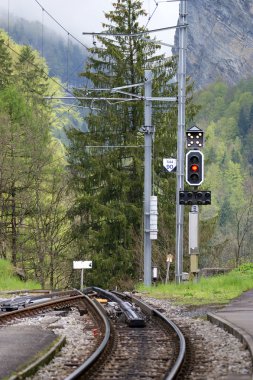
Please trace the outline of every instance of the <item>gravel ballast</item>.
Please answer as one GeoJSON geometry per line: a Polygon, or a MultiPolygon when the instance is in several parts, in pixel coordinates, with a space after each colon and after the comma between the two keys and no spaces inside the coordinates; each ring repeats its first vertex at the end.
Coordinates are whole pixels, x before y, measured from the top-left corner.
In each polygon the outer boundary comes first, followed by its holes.
{"type": "MultiPolygon", "coordinates": [[[[252,369],[252,363],[250,353],[237,338],[211,323],[205,319],[208,308],[196,309],[189,310],[187,307],[175,306],[168,300],[162,300],[141,296],[142,300],[157,309],[175,322],[183,332],[186,332],[191,345],[194,349],[195,363],[188,377],[189,380],[223,380],[231,378],[231,380],[233,375],[241,375],[250,376],[252,369]]],[[[63,379],[71,372],[79,365],[82,357],[88,357],[96,342],[96,337],[94,333],[94,326],[92,321],[88,315],[80,316],[77,310],[74,309],[65,316],[53,316],[47,315],[40,317],[27,318],[19,321],[16,325],[31,326],[41,326],[42,328],[49,329],[58,335],[66,337],[66,344],[50,363],[50,364],[41,368],[34,376],[29,378],[29,380],[59,380],[63,379]]]]}

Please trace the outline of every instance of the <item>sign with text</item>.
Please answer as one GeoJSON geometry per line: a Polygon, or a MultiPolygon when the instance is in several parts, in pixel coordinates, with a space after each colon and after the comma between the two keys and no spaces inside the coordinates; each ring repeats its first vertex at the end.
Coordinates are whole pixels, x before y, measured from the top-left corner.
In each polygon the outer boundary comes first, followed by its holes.
{"type": "Polygon", "coordinates": [[[73,261],[73,269],[91,269],[92,267],[92,261],[73,261]]]}
{"type": "Polygon", "coordinates": [[[163,161],[163,165],[165,169],[169,172],[176,172],[176,170],[177,160],[174,158],[164,158],[163,161]]]}

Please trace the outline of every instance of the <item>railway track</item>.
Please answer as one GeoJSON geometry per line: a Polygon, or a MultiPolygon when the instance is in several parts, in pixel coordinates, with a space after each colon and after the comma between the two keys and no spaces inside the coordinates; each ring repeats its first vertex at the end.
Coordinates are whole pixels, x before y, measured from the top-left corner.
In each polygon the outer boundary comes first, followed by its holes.
{"type": "MultiPolygon", "coordinates": [[[[177,326],[156,310],[131,296],[118,293],[110,293],[98,288],[90,288],[86,290],[87,296],[77,291],[62,292],[52,295],[52,299],[40,305],[28,306],[20,310],[5,313],[0,315],[0,326],[13,323],[23,319],[33,319],[37,316],[59,310],[78,310],[81,315],[88,313],[92,321],[91,326],[94,335],[93,346],[84,352],[80,346],[78,359],[67,359],[67,363],[62,362],[64,369],[58,367],[58,373],[55,378],[68,380],[81,379],[123,379],[174,379],[180,370],[184,359],[185,351],[185,343],[184,338],[177,326]]],[[[35,368],[28,373],[35,372],[35,368]]],[[[36,377],[40,379],[47,377],[36,377]]]]}
{"type": "MultiPolygon", "coordinates": [[[[145,303],[129,294],[122,294],[115,292],[109,293],[98,288],[87,288],[85,294],[75,291],[53,293],[45,303],[33,305],[29,304],[19,310],[0,314],[0,338],[4,341],[1,331],[13,327],[14,331],[35,332],[31,339],[36,340],[36,329],[41,328],[57,337],[58,341],[54,348],[56,356],[46,365],[45,364],[54,356],[47,352],[42,359],[25,368],[22,373],[16,372],[14,377],[2,376],[0,366],[0,378],[11,380],[23,379],[28,375],[28,380],[42,380],[55,379],[59,380],[90,379],[121,379],[165,379],[196,380],[221,378],[227,379],[231,375],[231,371],[246,374],[251,372],[251,358],[249,353],[244,350],[233,336],[201,319],[196,320],[188,317],[189,311],[173,306],[165,300],[145,299],[145,303]],[[184,334],[184,339],[175,325],[176,324],[184,334]],[[168,320],[172,318],[174,323],[168,320]],[[167,315],[168,319],[163,317],[167,315]]],[[[4,362],[0,347],[0,362],[4,362]]],[[[22,341],[17,350],[23,350],[22,341]]],[[[45,294],[40,294],[43,302],[45,294]]],[[[13,347],[17,346],[15,340],[13,347]]],[[[32,353],[39,351],[35,349],[32,353]]]]}
{"type": "Polygon", "coordinates": [[[93,287],[86,290],[87,294],[93,292],[93,296],[99,297],[107,314],[110,315],[110,321],[107,325],[106,333],[103,341],[91,358],[69,376],[66,380],[83,379],[105,380],[110,379],[174,379],[180,370],[184,359],[185,351],[185,342],[182,334],[175,324],[160,313],[142,302],[130,296],[117,293],[110,293],[101,289],[93,287]]]}
{"type": "MultiPolygon", "coordinates": [[[[26,364],[22,362],[14,361],[16,366],[8,369],[11,376],[4,376],[5,379],[18,380],[34,375],[39,368],[50,361],[66,343],[65,331],[60,323],[58,327],[52,325],[52,319],[58,321],[68,319],[65,317],[70,315],[71,320],[66,323],[72,323],[74,319],[79,330],[79,336],[87,327],[99,331],[95,340],[93,339],[89,348],[85,350],[85,356],[83,356],[83,349],[79,350],[73,361],[68,359],[62,361],[63,367],[63,371],[58,371],[61,375],[57,379],[64,378],[73,372],[73,368],[75,368],[85,360],[88,354],[95,350],[103,338],[103,322],[104,316],[94,303],[86,296],[79,291],[73,290],[74,291],[56,292],[52,293],[47,301],[42,298],[42,303],[28,304],[18,310],[7,312],[0,314],[0,332],[8,328],[12,337],[12,327],[18,336],[19,330],[33,331],[34,326],[38,327],[43,325],[43,328],[55,330],[57,335],[60,337],[53,346],[49,346],[46,352],[41,355],[33,355],[38,353],[32,353],[26,364]]],[[[15,334],[12,343],[14,349],[7,353],[12,356],[17,352],[16,347],[15,334]]],[[[0,360],[6,358],[6,352],[2,349],[0,352],[0,360]]],[[[22,342],[19,342],[18,350],[22,351],[23,347],[22,342]]],[[[36,329],[32,340],[37,340],[36,329]]],[[[40,351],[45,351],[44,347],[39,345],[40,351]]],[[[19,340],[17,335],[17,341],[19,340]]]]}

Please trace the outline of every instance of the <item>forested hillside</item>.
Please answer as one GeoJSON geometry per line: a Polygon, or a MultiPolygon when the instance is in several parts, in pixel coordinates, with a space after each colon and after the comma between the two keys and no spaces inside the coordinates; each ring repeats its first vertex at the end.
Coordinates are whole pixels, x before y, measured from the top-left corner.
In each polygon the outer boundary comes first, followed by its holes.
{"type": "MultiPolygon", "coordinates": [[[[70,223],[67,216],[67,210],[72,201],[71,193],[67,189],[67,179],[65,155],[65,150],[59,140],[53,137],[52,129],[63,128],[69,119],[65,117],[65,108],[63,104],[55,101],[50,103],[45,100],[45,96],[57,95],[61,97],[63,93],[61,82],[48,77],[48,69],[44,61],[37,53],[29,47],[16,44],[5,34],[1,32],[0,37],[0,185],[0,258],[8,259],[17,267],[21,268],[26,278],[36,279],[42,287],[49,286],[53,288],[66,286],[70,280],[72,265],[72,255],[75,255],[75,249],[70,238],[70,223]]],[[[75,119],[74,111],[70,111],[75,119]]]]}
{"type": "Polygon", "coordinates": [[[221,81],[213,84],[196,96],[197,100],[202,106],[197,118],[199,127],[204,129],[206,133],[206,145],[204,149],[206,170],[206,177],[203,188],[212,190],[212,206],[204,207],[201,212],[202,222],[202,252],[201,261],[203,266],[233,266],[243,261],[252,260],[252,251],[253,235],[252,231],[253,221],[253,183],[252,179],[253,171],[253,156],[252,152],[253,134],[253,78],[249,80],[240,82],[237,86],[230,87],[221,81]]]}
{"type": "Polygon", "coordinates": [[[8,33],[13,40],[19,44],[31,46],[32,48],[37,50],[46,60],[49,68],[49,75],[59,77],[63,83],[78,87],[83,85],[83,80],[79,75],[83,69],[87,54],[87,50],[81,45],[71,38],[71,36],[65,38],[61,36],[54,31],[37,21],[29,21],[22,18],[18,18],[12,17],[11,23],[8,23],[8,15],[3,13],[0,17],[0,27],[8,33]]]}
{"type": "MultiPolygon", "coordinates": [[[[144,82],[144,68],[153,70],[152,92],[153,96],[177,96],[177,86],[169,84],[177,69],[176,57],[164,58],[155,44],[131,37],[126,41],[125,34],[134,35],[144,31],[138,20],[144,13],[140,0],[116,2],[114,11],[106,14],[107,23],[102,26],[116,35],[114,41],[102,36],[97,36],[98,44],[89,49],[89,56],[82,70],[75,69],[90,86],[90,95],[96,87],[96,100],[91,98],[70,104],[57,100],[45,100],[46,97],[65,95],[66,88],[59,79],[48,76],[49,69],[46,63],[46,46],[43,47],[43,56],[31,47],[16,43],[3,31],[0,36],[0,258],[8,259],[28,277],[37,279],[42,287],[48,286],[52,288],[74,286],[77,274],[72,269],[73,260],[93,260],[93,268],[86,276],[86,285],[132,287],[143,275],[143,233],[144,149],[144,102],[138,100],[144,92],[143,85],[131,88],[131,97],[126,101],[126,93],[117,93],[117,102],[113,102],[111,88],[144,82]],[[62,136],[65,129],[68,139],[65,147],[57,137],[62,136]],[[99,98],[111,97],[110,101],[100,101],[99,98]],[[77,112],[76,108],[87,111],[77,112]]],[[[205,180],[202,187],[212,191],[212,205],[200,207],[200,266],[235,266],[243,261],[252,260],[251,246],[253,241],[253,185],[252,181],[253,169],[252,147],[253,137],[253,78],[234,87],[218,81],[193,97],[193,87],[187,84],[186,118],[188,127],[195,123],[205,131],[206,144],[203,150],[205,157],[205,180]]],[[[152,123],[155,128],[152,152],[152,194],[157,195],[159,212],[158,240],[153,242],[153,263],[159,266],[159,279],[164,281],[166,274],[166,256],[175,252],[176,176],[163,170],[163,157],[176,156],[177,142],[177,104],[168,107],[155,102],[152,107],[152,123]]],[[[187,210],[185,206],[184,270],[189,271],[187,210]]],[[[22,34],[22,24],[17,27],[18,38],[26,44],[28,36],[22,34]]],[[[87,96],[85,89],[74,89],[76,95],[87,96]]],[[[64,75],[64,64],[58,75],[64,75]]],[[[56,48],[52,40],[52,51],[56,48]]],[[[31,30],[36,26],[31,22],[31,30]]]]}

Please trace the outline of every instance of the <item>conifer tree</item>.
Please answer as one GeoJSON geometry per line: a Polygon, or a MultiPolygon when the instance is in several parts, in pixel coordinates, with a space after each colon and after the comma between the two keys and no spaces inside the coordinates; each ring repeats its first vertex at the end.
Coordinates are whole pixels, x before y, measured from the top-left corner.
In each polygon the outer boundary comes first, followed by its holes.
{"type": "Polygon", "coordinates": [[[13,74],[12,67],[12,60],[10,54],[6,45],[4,37],[1,32],[0,35],[0,90],[4,89],[6,86],[12,82],[12,72],[13,74]]]}
{"type": "MultiPolygon", "coordinates": [[[[126,93],[112,93],[111,88],[144,83],[144,69],[152,69],[154,78],[153,85],[153,96],[175,96],[176,89],[168,84],[169,79],[175,74],[176,64],[174,59],[168,59],[158,53],[158,46],[153,42],[147,42],[149,35],[146,29],[140,25],[140,20],[145,14],[140,0],[119,0],[113,4],[114,9],[106,14],[107,23],[103,24],[105,35],[98,35],[96,45],[91,49],[86,69],[82,74],[90,85],[87,91],[76,90],[76,95],[94,94],[94,97],[122,97],[122,101],[116,103],[112,101],[86,102],[81,103],[92,108],[86,119],[88,131],[84,133],[73,128],[68,133],[69,142],[68,151],[69,168],[72,175],[72,185],[76,193],[76,205],[71,211],[74,235],[78,239],[80,248],[80,258],[93,260],[94,266],[86,280],[101,286],[120,286],[130,280],[135,280],[141,275],[143,227],[142,219],[143,205],[144,147],[143,149],[144,136],[141,130],[144,123],[144,101],[136,101],[135,95],[143,95],[143,86],[131,87],[128,91],[133,95],[125,102],[126,93]],[[94,104],[97,109],[93,112],[94,104]]],[[[171,180],[163,173],[162,158],[176,151],[176,107],[171,107],[166,104],[153,104],[153,123],[156,129],[154,161],[154,191],[164,199],[161,203],[161,214],[165,213],[163,221],[171,224],[166,227],[167,232],[169,227],[173,235],[172,217],[175,212],[175,177],[171,180]]],[[[174,246],[173,238],[169,239],[174,246]]],[[[163,255],[169,253],[162,251],[163,255]]]]}

